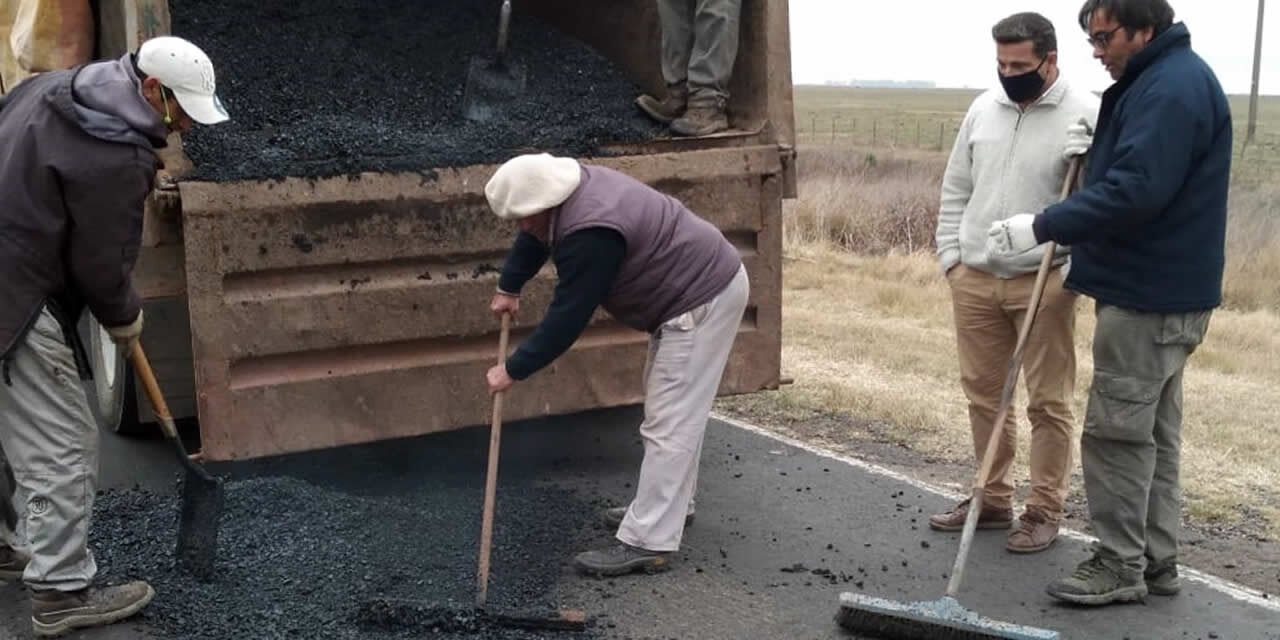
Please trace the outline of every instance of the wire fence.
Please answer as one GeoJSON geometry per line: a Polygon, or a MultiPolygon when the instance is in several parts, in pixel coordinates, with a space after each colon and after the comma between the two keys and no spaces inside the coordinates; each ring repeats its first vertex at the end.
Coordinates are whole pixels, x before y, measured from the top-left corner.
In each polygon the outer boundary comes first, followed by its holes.
{"type": "MultiPolygon", "coordinates": [[[[797,116],[797,136],[801,144],[854,148],[871,148],[950,152],[962,121],[959,117],[933,116],[855,116],[826,113],[802,113],[797,116]]],[[[1233,175],[1237,180],[1251,182],[1268,182],[1280,177],[1280,131],[1271,131],[1259,126],[1255,141],[1246,148],[1244,144],[1246,123],[1238,121],[1234,138],[1233,175]]]]}
{"type": "Polygon", "coordinates": [[[952,119],[936,117],[867,117],[811,114],[800,116],[797,120],[797,135],[801,143],[839,145],[854,147],[880,147],[940,151],[950,151],[962,120],[958,118],[952,119]]]}

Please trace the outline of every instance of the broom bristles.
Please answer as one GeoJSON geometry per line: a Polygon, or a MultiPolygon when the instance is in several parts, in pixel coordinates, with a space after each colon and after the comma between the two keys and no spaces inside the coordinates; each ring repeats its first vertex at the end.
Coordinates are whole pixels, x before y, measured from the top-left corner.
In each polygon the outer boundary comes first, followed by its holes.
{"type": "Polygon", "coordinates": [[[850,593],[842,593],[836,620],[841,627],[851,631],[866,633],[881,638],[891,638],[895,640],[1060,640],[1058,632],[1050,630],[988,619],[961,606],[954,598],[948,597],[933,601],[900,602],[850,593]]]}

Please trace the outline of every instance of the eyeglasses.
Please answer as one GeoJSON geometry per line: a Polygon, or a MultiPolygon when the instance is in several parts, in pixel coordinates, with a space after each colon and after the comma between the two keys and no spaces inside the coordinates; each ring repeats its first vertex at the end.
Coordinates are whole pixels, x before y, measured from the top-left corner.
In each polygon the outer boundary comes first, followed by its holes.
{"type": "Polygon", "coordinates": [[[1087,40],[1089,44],[1095,48],[1104,47],[1108,45],[1111,39],[1117,31],[1124,27],[1121,25],[1109,31],[1099,32],[1090,36],[1087,40]]]}

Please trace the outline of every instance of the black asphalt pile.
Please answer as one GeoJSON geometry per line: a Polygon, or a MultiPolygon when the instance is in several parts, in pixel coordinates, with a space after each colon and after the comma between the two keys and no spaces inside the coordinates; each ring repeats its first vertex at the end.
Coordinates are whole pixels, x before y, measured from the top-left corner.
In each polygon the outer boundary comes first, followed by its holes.
{"type": "Polygon", "coordinates": [[[369,171],[394,172],[500,162],[518,153],[533,151],[578,156],[597,154],[602,144],[647,141],[660,131],[632,103],[639,90],[608,60],[584,43],[518,11],[511,19],[510,55],[528,67],[528,90],[500,121],[474,124],[461,116],[468,61],[475,54],[491,56],[495,47],[498,3],[449,0],[314,0],[266,3],[260,0],[171,0],[173,33],[194,41],[210,55],[218,72],[218,90],[233,120],[213,127],[198,127],[184,137],[184,149],[197,166],[185,179],[223,181],[284,177],[325,177],[369,171]]]}
{"type": "MultiPolygon", "coordinates": [[[[591,631],[571,634],[502,628],[466,613],[474,604],[481,498],[479,483],[441,480],[436,474],[387,474],[354,491],[336,490],[289,477],[261,477],[228,482],[215,577],[203,583],[176,566],[174,558],[178,499],[141,490],[102,491],[97,500],[91,540],[105,583],[144,578],[156,586],[157,596],[140,621],[174,639],[301,638],[371,639],[420,637],[457,638],[469,637],[512,638],[591,637],[591,631]],[[371,616],[365,603],[382,599],[417,602],[459,612],[455,624],[423,624],[422,620],[371,616]]],[[[553,612],[573,605],[554,601],[555,585],[567,571],[572,553],[592,542],[595,509],[564,490],[538,487],[516,479],[517,486],[500,488],[488,599],[491,608],[553,612]]]]}

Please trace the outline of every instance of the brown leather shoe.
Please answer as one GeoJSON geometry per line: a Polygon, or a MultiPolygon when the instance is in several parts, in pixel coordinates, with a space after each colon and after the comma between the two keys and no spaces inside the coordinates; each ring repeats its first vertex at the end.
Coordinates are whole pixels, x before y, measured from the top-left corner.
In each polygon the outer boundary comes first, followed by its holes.
{"type": "Polygon", "coordinates": [[[681,136],[694,137],[706,136],[729,129],[729,124],[727,116],[727,103],[725,99],[717,98],[690,99],[687,109],[683,115],[672,122],[670,126],[672,131],[681,136]]]}
{"type": "MultiPolygon", "coordinates": [[[[930,516],[928,525],[933,529],[941,531],[959,531],[963,529],[965,520],[967,516],[970,499],[965,499],[950,511],[930,516]]],[[[1006,529],[1012,526],[1013,518],[1012,508],[999,509],[984,505],[976,526],[979,529],[1006,529]]]]}
{"type": "Polygon", "coordinates": [[[682,84],[667,86],[667,98],[660,100],[647,94],[639,96],[636,100],[636,105],[651,118],[663,124],[668,124],[685,114],[688,97],[687,85],[682,84]]]}
{"type": "Polygon", "coordinates": [[[1056,540],[1059,530],[1059,522],[1051,521],[1043,511],[1034,507],[1028,507],[1020,518],[1019,527],[1009,536],[1006,546],[1008,551],[1016,553],[1033,553],[1045,550],[1056,540]]]}

